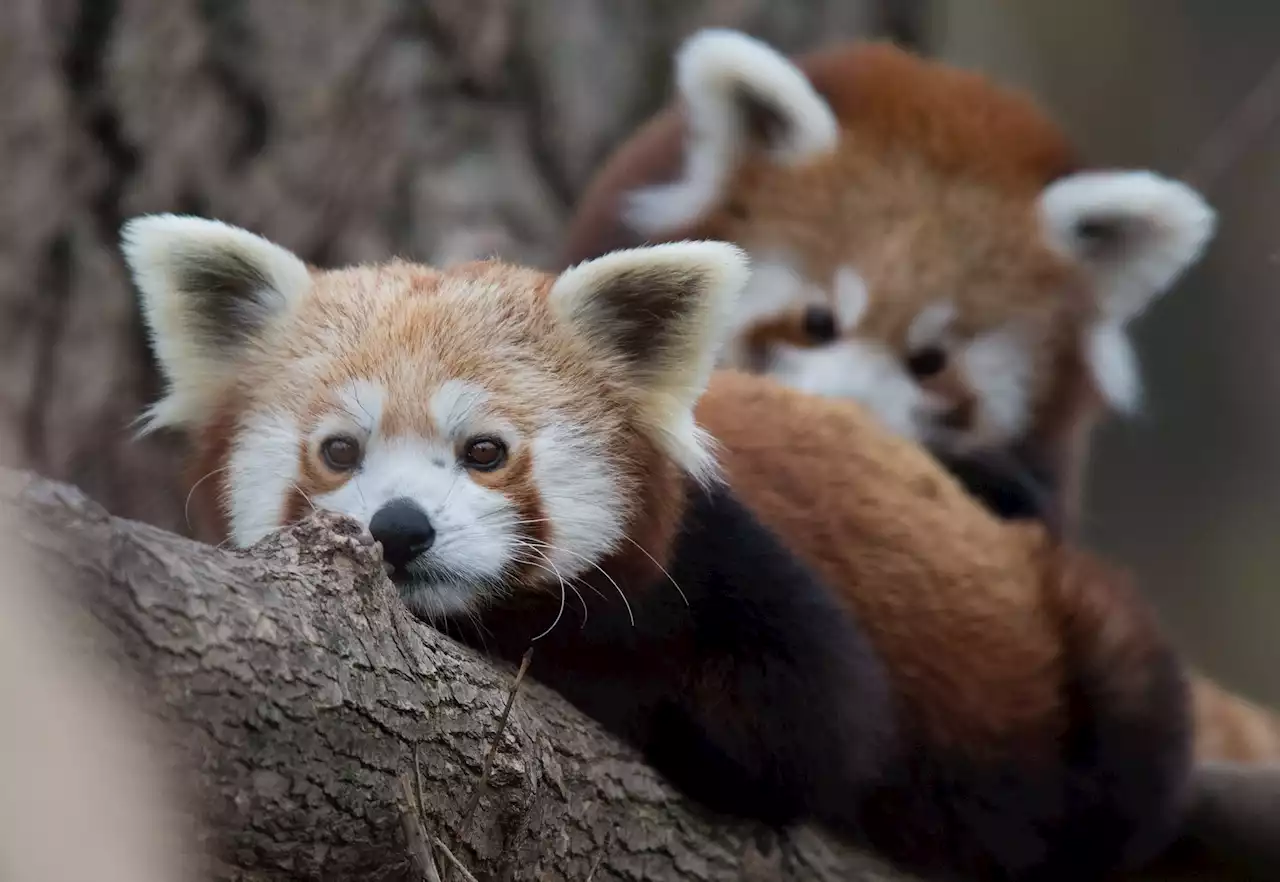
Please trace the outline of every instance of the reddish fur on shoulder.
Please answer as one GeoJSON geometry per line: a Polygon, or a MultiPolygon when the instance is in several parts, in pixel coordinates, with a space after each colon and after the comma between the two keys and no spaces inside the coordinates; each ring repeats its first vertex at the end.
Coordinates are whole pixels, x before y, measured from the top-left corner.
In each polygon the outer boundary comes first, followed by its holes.
{"type": "MultiPolygon", "coordinates": [[[[1069,657],[1083,658],[1111,684],[1117,701],[1144,694],[1148,659],[1165,643],[1149,608],[1127,577],[1084,552],[1054,543],[1038,525],[1005,523],[983,509],[921,448],[888,432],[858,407],[799,394],[766,378],[719,371],[697,410],[700,422],[718,439],[730,484],[765,523],[837,588],[864,624],[913,714],[943,743],[982,743],[1021,732],[1038,739],[1064,723],[1061,684],[1069,657]]],[[[1274,713],[1237,698],[1201,675],[1192,674],[1197,758],[1263,761],[1280,758],[1280,722],[1274,713]]]]}
{"type": "MultiPolygon", "coordinates": [[[[971,745],[1013,739],[1044,740],[1065,724],[1060,684],[1069,673],[1062,643],[1077,631],[1067,609],[1074,600],[1104,603],[1114,619],[1099,640],[1107,647],[1131,641],[1137,654],[1155,638],[1142,605],[1118,593],[1109,602],[1099,593],[1068,587],[1058,551],[1040,529],[1004,523],[977,506],[923,449],[894,436],[856,407],[799,394],[765,378],[720,371],[699,406],[698,419],[720,442],[729,483],[760,518],[837,589],[865,626],[912,714],[942,743],[971,745]]],[[[1080,609],[1081,634],[1104,617],[1097,608],[1080,609]]]]}

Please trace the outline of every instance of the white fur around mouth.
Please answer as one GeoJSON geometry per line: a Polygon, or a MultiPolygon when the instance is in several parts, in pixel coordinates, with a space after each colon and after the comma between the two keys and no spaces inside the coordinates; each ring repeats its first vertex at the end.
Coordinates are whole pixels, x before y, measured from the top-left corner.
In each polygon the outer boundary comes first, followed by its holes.
{"type": "Polygon", "coordinates": [[[482,597],[492,592],[461,579],[446,577],[442,574],[432,575],[409,573],[392,579],[402,599],[410,609],[432,621],[475,610],[482,597]]]}

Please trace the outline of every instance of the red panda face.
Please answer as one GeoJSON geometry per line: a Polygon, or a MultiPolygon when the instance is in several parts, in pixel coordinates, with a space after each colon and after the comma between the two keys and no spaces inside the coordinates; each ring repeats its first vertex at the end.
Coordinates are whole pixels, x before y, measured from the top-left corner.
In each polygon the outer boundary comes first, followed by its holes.
{"type": "Polygon", "coordinates": [[[1024,438],[1059,409],[1063,370],[1082,370],[1102,399],[1120,410],[1134,405],[1140,385],[1126,325],[1198,258],[1213,232],[1214,214],[1194,190],[1147,172],[1076,172],[1064,136],[1029,101],[972,74],[921,61],[888,46],[842,47],[792,62],[745,34],[711,30],[691,37],[676,58],[682,132],[669,146],[681,152],[684,167],[675,180],[632,188],[621,198],[626,222],[645,239],[690,235],[733,241],[751,252],[754,266],[724,363],[763,372],[810,392],[859,400],[898,432],[952,452],[1008,446],[1024,438]]]}
{"type": "MultiPolygon", "coordinates": [[[[1082,277],[1056,254],[1034,240],[1035,218],[1025,216],[1025,206],[1002,204],[976,192],[929,207],[930,195],[937,188],[922,168],[894,176],[879,172],[857,185],[867,200],[848,200],[825,214],[769,232],[741,229],[732,236],[758,256],[754,275],[743,301],[760,313],[740,312],[739,336],[728,354],[736,366],[762,371],[796,388],[823,395],[859,400],[899,434],[956,452],[1008,446],[1029,431],[1037,410],[1049,403],[1057,360],[1073,349],[1076,331],[1093,318],[1082,277]],[[824,229],[833,237],[829,247],[806,249],[800,229],[824,229]],[[978,223],[990,223],[1001,213],[1006,220],[980,238],[969,233],[978,223]],[[889,202],[912,210],[899,216],[886,209],[889,202]],[[933,255],[931,260],[914,260],[916,254],[933,255]]],[[[800,198],[794,214],[815,203],[800,198]]]]}
{"type": "Polygon", "coordinates": [[[520,586],[556,591],[618,548],[644,492],[655,455],[699,478],[711,468],[691,410],[706,383],[733,296],[746,278],[745,261],[731,245],[690,243],[617,253],[554,276],[493,262],[467,265],[444,272],[406,263],[312,273],[288,251],[241,230],[193,218],[158,216],[135,220],[125,229],[126,252],[170,389],[150,413],[150,426],[183,426],[197,432],[228,424],[224,505],[235,544],[245,547],[314,508],[346,514],[369,527],[407,600],[425,615],[449,615],[479,608],[520,586]]]}

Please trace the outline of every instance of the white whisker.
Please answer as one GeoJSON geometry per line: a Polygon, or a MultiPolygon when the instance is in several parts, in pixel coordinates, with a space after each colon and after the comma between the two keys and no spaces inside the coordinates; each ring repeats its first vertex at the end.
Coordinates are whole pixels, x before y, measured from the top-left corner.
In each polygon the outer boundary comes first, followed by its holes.
{"type": "Polygon", "coordinates": [[[310,497],[295,483],[291,485],[308,504],[314,513],[319,514],[322,510],[317,507],[310,497]]]}
{"type": "MultiPolygon", "coordinates": [[[[565,583],[578,599],[583,611],[583,619],[580,627],[585,627],[589,617],[589,611],[584,597],[573,583],[573,579],[565,583]]],[[[539,568],[549,572],[555,572],[547,566],[534,559],[518,556],[514,559],[521,563],[539,567],[539,568]]],[[[521,542],[535,552],[539,551],[531,545],[521,542]]],[[[545,555],[540,555],[545,561],[545,555]]]]}
{"type": "MultiPolygon", "coordinates": [[[[563,615],[567,598],[567,594],[565,581],[558,570],[544,554],[543,556],[547,563],[556,574],[561,586],[561,601],[558,613],[555,619],[552,623],[545,631],[533,638],[530,642],[535,643],[550,633],[554,629],[561,619],[563,615]]],[[[532,549],[537,553],[542,554],[536,549],[532,549]]]]}
{"type": "Polygon", "coordinates": [[[675,588],[682,598],[686,606],[689,606],[688,598],[683,590],[666,569],[649,552],[628,536],[623,535],[623,538],[630,542],[647,557],[659,568],[675,588]]]}
{"type": "Polygon", "coordinates": [[[184,503],[184,519],[188,528],[192,527],[190,519],[189,508],[193,495],[203,482],[215,475],[228,470],[231,466],[224,466],[213,470],[203,476],[192,485],[184,503]]]}
{"type": "Polygon", "coordinates": [[[633,611],[625,594],[614,578],[595,562],[580,553],[545,542],[539,542],[541,546],[550,550],[572,555],[582,560],[605,576],[614,586],[627,609],[630,621],[634,628],[635,622],[633,611]]]}

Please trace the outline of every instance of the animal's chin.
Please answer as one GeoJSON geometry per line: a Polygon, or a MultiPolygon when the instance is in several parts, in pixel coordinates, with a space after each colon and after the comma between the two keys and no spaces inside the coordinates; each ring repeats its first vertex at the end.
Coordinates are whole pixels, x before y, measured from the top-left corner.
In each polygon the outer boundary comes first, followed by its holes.
{"type": "Polygon", "coordinates": [[[485,592],[471,580],[439,568],[434,568],[428,572],[413,569],[393,572],[390,576],[402,599],[413,611],[432,620],[478,610],[485,592]]]}
{"type": "Polygon", "coordinates": [[[935,422],[922,423],[919,432],[919,441],[936,455],[984,458],[991,456],[1005,456],[1012,442],[998,433],[975,431],[971,429],[959,430],[940,425],[935,422]]]}
{"type": "Polygon", "coordinates": [[[970,434],[933,425],[929,425],[921,428],[919,439],[930,451],[937,455],[961,457],[979,455],[989,448],[970,434]]]}

